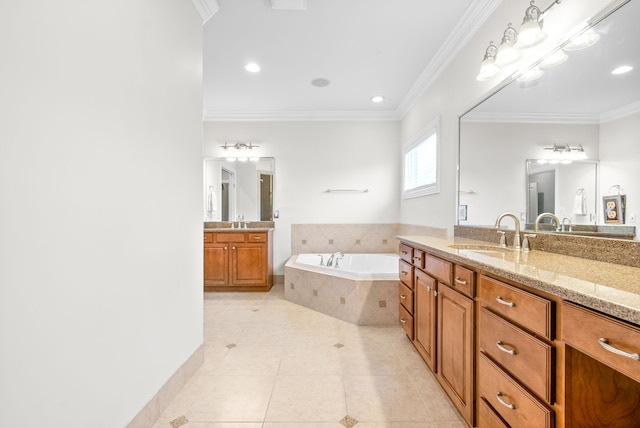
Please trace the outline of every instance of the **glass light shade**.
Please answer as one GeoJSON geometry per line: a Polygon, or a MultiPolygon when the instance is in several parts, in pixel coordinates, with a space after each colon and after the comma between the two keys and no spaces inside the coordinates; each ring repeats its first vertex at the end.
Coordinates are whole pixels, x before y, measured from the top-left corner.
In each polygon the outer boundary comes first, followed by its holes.
{"type": "Polygon", "coordinates": [[[479,74],[478,73],[477,80],[480,81],[486,81],[491,79],[499,73],[500,69],[495,63],[495,61],[493,58],[489,58],[482,61],[479,74]]]}
{"type": "Polygon", "coordinates": [[[568,55],[561,49],[558,49],[550,55],[545,58],[542,62],[537,65],[544,69],[553,67],[563,63],[568,59],[568,55]]]}
{"type": "Polygon", "coordinates": [[[513,42],[506,42],[501,44],[498,50],[495,62],[497,66],[505,66],[513,63],[520,58],[520,53],[513,42]]]}
{"type": "Polygon", "coordinates": [[[543,70],[538,67],[533,67],[533,68],[525,72],[519,77],[518,76],[517,81],[524,82],[528,82],[536,80],[540,78],[541,78],[544,73],[543,70]]]}
{"type": "Polygon", "coordinates": [[[589,29],[573,38],[568,44],[562,48],[566,51],[576,51],[584,49],[594,45],[599,40],[600,36],[597,32],[593,31],[593,29],[589,29]]]}
{"type": "Polygon", "coordinates": [[[542,29],[537,19],[523,23],[521,27],[519,33],[518,41],[518,45],[523,48],[531,47],[537,45],[546,39],[547,35],[542,29]]]}

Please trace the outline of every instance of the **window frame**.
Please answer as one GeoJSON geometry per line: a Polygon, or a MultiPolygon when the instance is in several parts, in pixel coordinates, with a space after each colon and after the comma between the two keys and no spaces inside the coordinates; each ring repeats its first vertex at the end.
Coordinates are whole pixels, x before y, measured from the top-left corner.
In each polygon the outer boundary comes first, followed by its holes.
{"type": "Polygon", "coordinates": [[[402,185],[401,190],[403,199],[409,199],[436,194],[440,193],[440,141],[441,137],[440,130],[440,119],[439,116],[427,125],[404,145],[402,155],[402,185]],[[406,162],[406,156],[409,152],[417,147],[433,136],[434,134],[436,139],[435,170],[435,182],[425,185],[405,190],[406,171],[407,167],[406,162]]]}

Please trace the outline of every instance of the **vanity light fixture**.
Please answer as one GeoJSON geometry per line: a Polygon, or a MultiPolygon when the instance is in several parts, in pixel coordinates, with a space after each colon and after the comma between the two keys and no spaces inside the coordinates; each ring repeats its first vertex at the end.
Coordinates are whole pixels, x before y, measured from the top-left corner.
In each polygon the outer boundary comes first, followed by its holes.
{"type": "Polygon", "coordinates": [[[584,49],[594,45],[600,39],[600,35],[591,28],[589,29],[577,35],[570,40],[571,41],[562,48],[566,51],[576,51],[584,49]]]}
{"type": "Polygon", "coordinates": [[[477,77],[477,81],[485,81],[489,80],[494,77],[499,73],[500,69],[495,63],[498,49],[491,41],[485,52],[484,58],[481,64],[480,71],[477,77]]]}
{"type": "MultiPolygon", "coordinates": [[[[551,156],[547,159],[549,163],[555,164],[559,163],[563,164],[567,164],[577,160],[586,160],[587,158],[586,152],[581,144],[577,146],[570,146],[569,144],[563,145],[554,144],[552,147],[545,147],[544,150],[552,150],[551,156]]],[[[538,163],[544,163],[543,161],[538,163]]]]}
{"type": "Polygon", "coordinates": [[[495,62],[496,65],[500,67],[510,64],[516,61],[520,58],[520,52],[515,46],[518,39],[518,32],[513,28],[511,23],[509,23],[507,28],[504,32],[500,46],[497,51],[495,62]]]}
{"type": "Polygon", "coordinates": [[[256,161],[259,159],[255,155],[249,156],[248,153],[259,147],[251,142],[248,144],[240,142],[236,142],[235,144],[230,144],[226,142],[221,147],[225,153],[226,160],[231,162],[236,161],[246,162],[247,160],[256,161]]]}
{"type": "Polygon", "coordinates": [[[523,22],[520,28],[518,44],[521,48],[526,48],[534,46],[542,42],[547,37],[546,33],[542,30],[543,24],[541,17],[542,13],[538,7],[534,5],[534,1],[531,0],[530,5],[526,10],[523,22]]]}

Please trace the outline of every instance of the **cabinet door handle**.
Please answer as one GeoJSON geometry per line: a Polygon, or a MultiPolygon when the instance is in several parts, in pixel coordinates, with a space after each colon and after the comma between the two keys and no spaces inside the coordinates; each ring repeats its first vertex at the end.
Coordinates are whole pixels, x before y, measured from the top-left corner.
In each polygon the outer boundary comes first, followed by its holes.
{"type": "Polygon", "coordinates": [[[496,345],[498,348],[500,350],[511,355],[515,355],[516,353],[516,351],[511,349],[509,349],[503,346],[503,344],[501,341],[497,341],[496,344],[496,345]]]}
{"type": "Polygon", "coordinates": [[[437,297],[438,295],[438,293],[435,289],[433,292],[434,297],[437,297]]]}
{"type": "Polygon", "coordinates": [[[227,250],[229,248],[226,246],[225,245],[224,250],[227,250]]]}
{"type": "Polygon", "coordinates": [[[497,296],[496,299],[497,302],[503,305],[511,307],[513,307],[516,305],[512,302],[509,302],[504,300],[499,296],[497,296]]]}
{"type": "Polygon", "coordinates": [[[467,281],[465,280],[463,280],[458,277],[457,277],[453,280],[458,284],[463,285],[467,285],[467,281]]]}
{"type": "Polygon", "coordinates": [[[425,287],[428,289],[426,290],[430,292],[431,291],[431,287],[429,286],[425,287]]]}
{"type": "Polygon", "coordinates": [[[637,353],[628,353],[612,346],[608,344],[608,340],[605,338],[599,338],[598,343],[606,350],[614,354],[628,358],[636,361],[640,361],[640,355],[637,353]]]}
{"type": "Polygon", "coordinates": [[[502,394],[500,391],[497,391],[496,394],[496,399],[504,406],[510,409],[515,409],[515,405],[513,404],[508,403],[501,398],[502,394]]]}
{"type": "Polygon", "coordinates": [[[401,301],[402,300],[406,300],[406,295],[402,294],[400,296],[401,301]]]}
{"type": "Polygon", "coordinates": [[[236,247],[234,246],[233,245],[232,250],[236,250],[236,247]]]}
{"type": "Polygon", "coordinates": [[[402,324],[406,324],[407,321],[403,318],[400,318],[400,321],[402,324]]]}

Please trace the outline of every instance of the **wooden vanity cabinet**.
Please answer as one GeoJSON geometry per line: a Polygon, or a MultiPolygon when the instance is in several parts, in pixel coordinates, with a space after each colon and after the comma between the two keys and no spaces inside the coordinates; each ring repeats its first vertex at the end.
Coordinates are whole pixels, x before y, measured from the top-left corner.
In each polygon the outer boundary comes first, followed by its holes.
{"type": "MultiPolygon", "coordinates": [[[[475,421],[474,384],[474,306],[473,297],[475,274],[472,270],[462,267],[418,249],[408,247],[401,244],[400,250],[401,262],[401,272],[410,262],[413,269],[413,336],[407,332],[406,323],[402,322],[402,310],[407,308],[401,307],[401,323],[415,347],[427,365],[435,374],[443,389],[469,425],[473,426],[475,421]]],[[[401,273],[401,284],[405,282],[401,273]]]]}
{"type": "Polygon", "coordinates": [[[272,261],[273,257],[271,231],[259,232],[204,232],[204,291],[268,291],[273,283],[272,261]]]}

